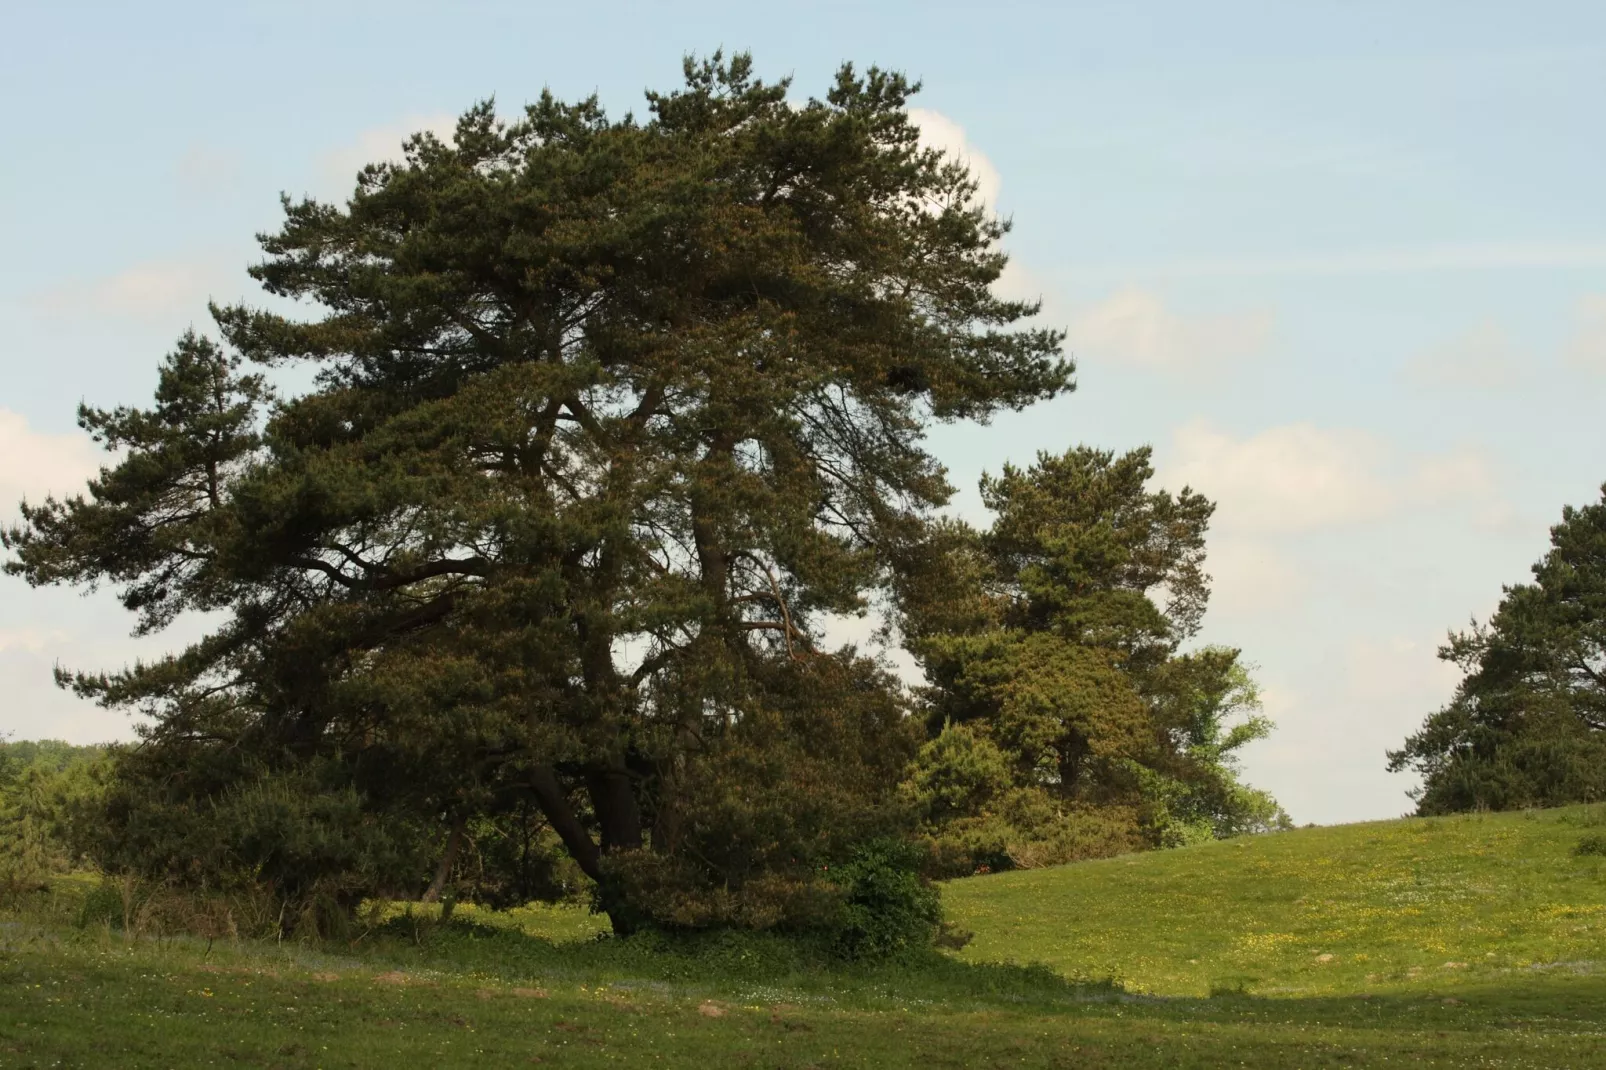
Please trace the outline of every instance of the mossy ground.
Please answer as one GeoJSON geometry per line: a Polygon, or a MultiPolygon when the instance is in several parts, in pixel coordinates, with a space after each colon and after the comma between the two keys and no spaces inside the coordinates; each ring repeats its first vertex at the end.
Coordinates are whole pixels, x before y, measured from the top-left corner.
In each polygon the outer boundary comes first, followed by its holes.
{"type": "Polygon", "coordinates": [[[957,958],[853,970],[827,968],[775,940],[713,939],[692,947],[590,938],[596,923],[580,912],[543,908],[494,915],[460,908],[462,923],[434,927],[418,912],[338,946],[208,943],[190,938],[128,940],[115,930],[50,922],[46,911],[0,919],[0,1067],[345,1067],[446,1066],[947,1067],[1223,1067],[1424,1066],[1591,1067],[1606,1065],[1606,858],[1572,853],[1606,810],[1581,809],[1314,829],[1171,852],[956,882],[944,889],[951,915],[978,935],[957,958]],[[1039,960],[1060,972],[999,965],[1039,960]],[[1125,989],[1095,982],[1113,975],[1125,989]]]}

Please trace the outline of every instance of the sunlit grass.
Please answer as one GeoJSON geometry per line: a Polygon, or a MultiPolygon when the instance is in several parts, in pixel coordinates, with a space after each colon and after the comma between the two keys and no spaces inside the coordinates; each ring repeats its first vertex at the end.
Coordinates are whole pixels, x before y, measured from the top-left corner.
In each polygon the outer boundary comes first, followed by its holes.
{"type": "Polygon", "coordinates": [[[961,956],[970,961],[1041,961],[1072,977],[1111,977],[1132,991],[1181,996],[1235,988],[1267,995],[1360,993],[1463,986],[1532,977],[1541,972],[1594,973],[1606,969],[1606,857],[1573,852],[1591,826],[1606,824],[1606,806],[1536,812],[1403,820],[1304,830],[1034,871],[1022,871],[955,881],[945,887],[945,905],[952,919],[977,935],[961,956]]]}
{"type": "MultiPolygon", "coordinates": [[[[550,904],[533,902],[527,905],[499,911],[468,903],[456,904],[451,915],[458,920],[500,929],[510,929],[559,945],[589,941],[610,931],[607,918],[580,905],[571,903],[550,904]]],[[[411,916],[430,921],[438,920],[443,912],[440,904],[391,902],[378,905],[368,903],[360,913],[364,918],[386,922],[411,916]]]]}

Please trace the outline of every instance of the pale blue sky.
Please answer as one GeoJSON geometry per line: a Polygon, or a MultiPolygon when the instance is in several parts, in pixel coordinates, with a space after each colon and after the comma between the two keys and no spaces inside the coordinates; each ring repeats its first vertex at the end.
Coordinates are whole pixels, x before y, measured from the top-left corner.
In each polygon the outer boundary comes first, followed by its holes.
{"type": "MultiPolygon", "coordinates": [[[[1280,3],[481,4],[338,3],[92,5],[11,1],[0,46],[0,370],[0,499],[70,488],[91,460],[72,430],[75,404],[143,403],[171,337],[204,316],[204,299],[247,296],[253,232],[275,226],[278,192],[341,195],[357,162],[491,94],[510,112],[548,86],[564,97],[597,92],[611,111],[641,110],[641,90],[673,85],[684,51],[750,48],[766,78],[792,73],[799,95],[821,92],[840,60],[896,67],[924,80],[925,127],[934,141],[964,151],[1014,222],[1012,289],[1044,296],[1048,315],[1070,327],[1082,385],[1073,396],[983,428],[944,428],[933,439],[973,510],[978,472],[1080,441],[1121,448],[1151,442],[1167,483],[1189,482],[1221,502],[1213,548],[1217,595],[1205,638],[1242,646],[1258,666],[1279,731],[1248,756],[1249,779],[1276,792],[1300,822],[1398,815],[1409,780],[1383,772],[1383,753],[1448,696],[1455,679],[1432,655],[1445,630],[1494,607],[1502,583],[1522,580],[1563,503],[1593,500],[1606,474],[1606,142],[1598,134],[1606,84],[1606,6],[1598,3],[1280,3]]],[[[127,733],[121,716],[85,708],[49,685],[50,665],[114,666],[141,649],[105,597],[30,591],[12,580],[0,588],[0,731],[88,740],[127,733]]]]}

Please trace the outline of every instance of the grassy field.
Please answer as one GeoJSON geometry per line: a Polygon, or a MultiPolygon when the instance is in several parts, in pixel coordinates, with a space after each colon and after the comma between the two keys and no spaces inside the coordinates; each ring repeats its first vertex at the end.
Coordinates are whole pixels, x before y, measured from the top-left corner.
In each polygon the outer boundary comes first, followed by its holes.
{"type": "Polygon", "coordinates": [[[633,942],[589,939],[596,923],[579,912],[538,908],[495,915],[462,911],[466,923],[437,928],[404,918],[341,948],[124,939],[117,931],[0,917],[0,1067],[387,1067],[408,1059],[413,1066],[1074,1067],[1606,1066],[1606,859],[1572,853],[1606,811],[1577,810],[1314,829],[1178,851],[956,882],[944,890],[951,914],[978,935],[958,957],[915,968],[828,970],[792,958],[779,942],[718,939],[675,952],[633,942]],[[1038,960],[1059,972],[1003,965],[1038,960]]]}
{"type": "Polygon", "coordinates": [[[1525,985],[1544,974],[1606,975],[1606,855],[1572,853],[1581,839],[1606,832],[1606,805],[1537,812],[1406,820],[1318,828],[1044,870],[1007,873],[958,881],[945,888],[945,908],[957,924],[976,933],[965,959],[1041,961],[1070,976],[1113,978],[1129,991],[1166,995],[1199,995],[1230,988],[1268,996],[1361,994],[1504,984],[1525,985]]]}

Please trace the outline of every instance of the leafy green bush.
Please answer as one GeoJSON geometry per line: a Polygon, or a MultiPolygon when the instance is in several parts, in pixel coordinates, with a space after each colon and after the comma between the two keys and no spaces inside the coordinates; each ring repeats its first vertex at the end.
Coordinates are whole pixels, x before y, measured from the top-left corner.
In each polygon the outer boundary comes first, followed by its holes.
{"type": "Polygon", "coordinates": [[[163,916],[162,929],[219,929],[277,927],[280,933],[329,933],[348,927],[357,904],[375,888],[410,896],[431,868],[430,838],[412,816],[373,809],[333,763],[314,761],[273,769],[248,764],[232,768],[192,763],[177,775],[146,751],[120,751],[106,791],[81,822],[87,849],[105,873],[147,889],[143,910],[163,916]]]}
{"type": "Polygon", "coordinates": [[[941,922],[939,892],[919,874],[924,855],[918,846],[902,841],[882,838],[856,848],[849,861],[832,874],[833,881],[844,891],[843,905],[832,935],[835,953],[851,961],[890,958],[932,946],[941,922]]]}

